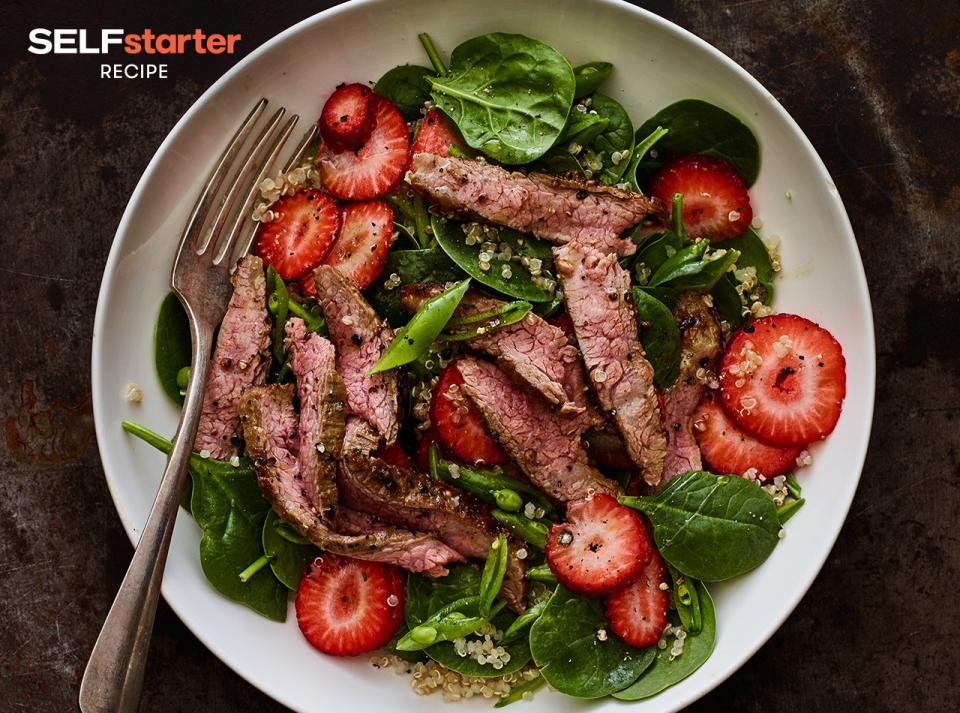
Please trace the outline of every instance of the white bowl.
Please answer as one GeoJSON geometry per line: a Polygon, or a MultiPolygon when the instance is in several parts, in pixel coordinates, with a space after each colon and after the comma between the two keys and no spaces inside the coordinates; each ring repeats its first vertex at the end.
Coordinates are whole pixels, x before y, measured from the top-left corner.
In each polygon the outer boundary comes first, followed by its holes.
{"type": "MultiPolygon", "coordinates": [[[[133,541],[147,516],[164,462],[163,456],[120,431],[120,419],[135,419],[167,435],[174,430],[178,413],[161,391],[152,365],[152,327],[158,306],[167,289],[172,258],[185,219],[212,161],[247,110],[261,95],[302,115],[303,128],[315,118],[332,87],[342,81],[371,80],[400,63],[428,64],[417,41],[417,32],[429,31],[444,55],[464,39],[489,31],[521,32],[553,44],[575,64],[592,60],[611,60],[617,69],[605,90],[623,103],[637,125],[665,105],[682,98],[699,98],[721,105],[743,118],[759,136],[763,149],[762,171],[750,194],[766,235],[781,235],[784,272],[777,284],[776,309],[809,317],[828,328],[842,344],[848,364],[846,404],[835,433],[813,450],[814,464],[798,474],[808,503],[788,525],[788,536],[759,570],[724,585],[711,587],[718,605],[719,635],[715,653],[694,675],[650,700],[634,704],[636,711],[673,711],[699,698],[734,672],[775,632],[812,583],[836,539],[856,489],[867,446],[873,406],[875,363],[873,322],[860,256],[838,193],[820,158],[781,104],[745,71],[705,42],[655,15],[614,0],[371,0],[339,6],[292,27],[245,58],[197,101],[160,146],[127,206],[107,263],[96,315],[92,359],[93,402],[97,435],[108,484],[124,526],[133,541]],[[137,382],[145,394],[141,405],[128,404],[124,396],[128,382],[137,382]]],[[[336,660],[313,651],[299,633],[293,615],[281,626],[219,596],[205,581],[198,560],[199,531],[187,513],[180,512],[163,585],[163,595],[185,624],[221,659],[252,684],[296,711],[346,710],[371,711],[441,710],[441,696],[419,697],[410,690],[408,679],[373,669],[364,657],[336,660]]],[[[580,709],[587,705],[610,711],[619,704],[609,699],[588,704],[544,690],[525,709],[534,713],[580,709]]],[[[490,706],[473,700],[460,707],[490,706]]]]}

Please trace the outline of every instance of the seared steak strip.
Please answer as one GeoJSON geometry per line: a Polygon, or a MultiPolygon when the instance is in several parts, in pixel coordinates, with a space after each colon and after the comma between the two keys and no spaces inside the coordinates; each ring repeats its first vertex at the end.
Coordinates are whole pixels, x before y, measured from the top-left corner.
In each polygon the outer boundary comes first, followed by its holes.
{"type": "Polygon", "coordinates": [[[397,379],[395,370],[372,375],[367,375],[393,338],[393,331],[380,318],[350,281],[333,267],[323,265],[314,270],[314,278],[330,336],[336,348],[336,369],[345,383],[347,404],[351,412],[360,416],[373,425],[388,444],[396,440],[398,429],[398,404],[397,379]]]}
{"type": "Polygon", "coordinates": [[[618,264],[616,255],[603,252],[594,246],[576,240],[554,250],[557,272],[563,286],[567,307],[587,370],[587,378],[602,408],[611,414],[622,436],[630,457],[639,467],[644,481],[651,486],[660,483],[667,440],[660,423],[660,412],[653,380],[653,369],[645,357],[632,304],[629,275],[618,264]]]}
{"type": "MultiPolygon", "coordinates": [[[[498,363],[565,413],[583,413],[589,409],[583,372],[576,347],[570,345],[563,331],[530,311],[521,321],[468,340],[465,345],[496,358],[498,363]]],[[[434,283],[409,285],[402,288],[400,303],[406,311],[413,313],[427,300],[443,292],[443,286],[434,283]]],[[[497,309],[505,305],[503,301],[470,291],[461,302],[453,318],[475,315],[497,309]]],[[[591,421],[599,424],[598,414],[592,414],[591,421]]]]}
{"type": "Polygon", "coordinates": [[[343,535],[331,529],[321,521],[319,512],[311,497],[314,488],[308,475],[301,473],[298,452],[297,421],[293,407],[293,385],[268,385],[247,388],[241,399],[240,408],[247,451],[253,462],[261,492],[281,518],[320,549],[342,555],[394,564],[410,571],[421,572],[429,576],[444,576],[447,572],[445,564],[462,559],[458,553],[431,536],[388,527],[366,529],[363,534],[343,535]]]}
{"type": "Polygon", "coordinates": [[[243,390],[251,385],[263,383],[270,368],[271,324],[266,307],[266,282],[262,261],[257,256],[247,255],[240,260],[232,277],[233,292],[219,331],[208,380],[205,388],[201,414],[194,446],[196,452],[208,452],[211,458],[227,460],[240,453],[240,420],[238,405],[243,390]]]}
{"type": "Polygon", "coordinates": [[[709,294],[691,291],[680,294],[673,312],[682,335],[682,345],[680,369],[676,382],[664,392],[663,420],[668,436],[668,445],[664,461],[663,479],[659,487],[664,486],[677,474],[702,468],[701,454],[692,431],[692,418],[706,388],[704,380],[698,374],[704,375],[713,368],[721,347],[721,328],[709,294]]]}
{"type": "Polygon", "coordinates": [[[489,429],[530,480],[554,499],[564,502],[588,497],[598,492],[617,495],[617,485],[603,476],[588,464],[586,452],[581,442],[584,425],[577,416],[557,414],[540,398],[516,385],[507,374],[493,364],[469,357],[457,361],[457,367],[464,380],[463,388],[480,411],[489,429]]]}
{"type": "Polygon", "coordinates": [[[343,440],[346,415],[346,393],[343,381],[335,369],[334,348],[330,341],[315,333],[307,333],[305,324],[300,318],[294,317],[288,320],[285,329],[285,344],[296,380],[300,411],[298,438],[300,446],[298,454],[300,473],[309,498],[325,523],[330,524],[335,520],[337,506],[336,467],[343,440]]]}
{"type": "MultiPolygon", "coordinates": [[[[355,417],[350,418],[337,480],[341,497],[350,507],[372,514],[387,522],[419,531],[429,532],[466,557],[485,558],[498,533],[498,529],[486,506],[470,494],[460,492],[424,474],[388,464],[371,454],[372,428],[355,417]]],[[[513,555],[514,564],[507,569],[513,584],[503,592],[511,608],[523,610],[523,570],[519,560],[513,555]]]]}
{"type": "Polygon", "coordinates": [[[658,200],[607,186],[560,178],[544,174],[511,172],[484,162],[417,152],[413,157],[405,180],[412,186],[427,195],[431,201],[454,211],[468,213],[497,224],[504,225],[554,243],[565,243],[574,238],[598,245],[603,245],[621,255],[631,255],[637,248],[630,239],[621,239],[621,234],[651,214],[663,214],[663,208],[658,200]]]}

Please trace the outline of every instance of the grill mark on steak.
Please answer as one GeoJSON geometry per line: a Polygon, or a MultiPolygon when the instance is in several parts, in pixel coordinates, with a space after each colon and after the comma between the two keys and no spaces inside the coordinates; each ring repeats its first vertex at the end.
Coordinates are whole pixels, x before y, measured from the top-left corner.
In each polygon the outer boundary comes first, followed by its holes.
{"type": "Polygon", "coordinates": [[[350,410],[373,425],[388,444],[394,442],[398,432],[398,399],[397,378],[395,370],[368,376],[369,371],[380,357],[393,337],[393,330],[383,322],[352,283],[333,267],[322,265],[315,270],[313,274],[330,336],[336,350],[336,369],[344,381],[347,404],[350,410]]]}
{"type": "Polygon", "coordinates": [[[300,446],[298,456],[300,472],[310,499],[323,520],[329,524],[335,519],[337,510],[336,467],[343,439],[346,415],[346,392],[343,380],[335,370],[334,348],[330,341],[315,333],[307,333],[305,322],[294,316],[288,320],[285,329],[285,344],[296,380],[300,411],[298,437],[300,446]]]}
{"type": "Polygon", "coordinates": [[[710,296],[701,292],[691,291],[680,294],[673,310],[674,316],[682,332],[681,360],[679,374],[675,383],[664,392],[663,423],[669,439],[664,461],[663,479],[658,487],[663,488],[677,474],[693,470],[700,470],[702,466],[701,454],[692,430],[693,415],[706,389],[705,383],[696,377],[699,368],[712,370],[721,349],[721,327],[710,296]]]}
{"type": "MultiPolygon", "coordinates": [[[[352,416],[347,422],[347,431],[337,481],[341,497],[351,508],[374,515],[386,522],[433,534],[463,556],[485,559],[499,531],[486,506],[476,498],[418,472],[388,464],[370,453],[377,443],[372,427],[352,416]]],[[[513,610],[522,611],[524,607],[523,596],[525,588],[522,563],[514,554],[509,558],[515,561],[508,566],[510,585],[505,585],[504,596],[513,610]]]]}
{"type": "Polygon", "coordinates": [[[442,576],[448,573],[445,564],[463,559],[458,553],[432,536],[380,525],[372,520],[357,521],[349,511],[341,512],[341,519],[351,534],[345,535],[335,531],[323,523],[310,494],[309,475],[301,473],[298,455],[297,419],[293,407],[293,385],[268,385],[249,387],[240,400],[240,410],[247,449],[257,475],[260,491],[280,517],[320,549],[347,556],[392,564],[430,576],[442,576]]]}
{"type": "Polygon", "coordinates": [[[588,464],[586,452],[580,440],[585,426],[577,415],[563,415],[555,412],[539,397],[516,385],[506,373],[491,363],[468,357],[457,361],[457,367],[464,380],[463,388],[481,413],[488,427],[504,448],[530,480],[554,499],[565,502],[588,497],[598,492],[614,495],[618,493],[617,485],[588,464]]]}
{"type": "Polygon", "coordinates": [[[231,279],[233,291],[219,331],[208,380],[205,388],[201,414],[194,446],[194,451],[209,451],[210,457],[221,460],[228,460],[239,453],[239,439],[241,428],[238,406],[243,390],[249,386],[263,383],[269,370],[270,360],[271,325],[266,305],[266,283],[262,261],[257,256],[247,255],[240,260],[231,279]]]}
{"type": "Polygon", "coordinates": [[[659,200],[607,186],[560,178],[544,174],[511,172],[489,163],[417,152],[413,157],[406,179],[409,184],[426,195],[434,202],[451,210],[470,214],[497,224],[504,225],[554,243],[564,243],[576,237],[624,255],[632,254],[637,249],[632,240],[619,237],[625,230],[638,224],[651,213],[663,217],[665,212],[659,200]]]}
{"type": "Polygon", "coordinates": [[[555,263],[563,288],[567,307],[587,370],[587,378],[602,408],[610,412],[632,460],[637,464],[646,483],[653,486],[660,482],[667,443],[660,421],[660,412],[653,380],[653,369],[645,357],[631,300],[629,275],[621,268],[614,254],[602,252],[594,246],[575,240],[560,248],[554,248],[555,263]]]}
{"type": "MultiPolygon", "coordinates": [[[[589,405],[583,371],[577,348],[570,344],[564,331],[530,311],[521,321],[466,341],[468,347],[494,357],[502,367],[540,394],[551,404],[559,407],[561,413],[582,413],[587,425],[599,425],[603,420],[589,405]]],[[[425,301],[445,291],[443,286],[435,283],[405,285],[401,290],[400,305],[413,314],[425,301]]],[[[469,291],[454,314],[455,318],[479,314],[500,308],[506,302],[469,291]]]]}

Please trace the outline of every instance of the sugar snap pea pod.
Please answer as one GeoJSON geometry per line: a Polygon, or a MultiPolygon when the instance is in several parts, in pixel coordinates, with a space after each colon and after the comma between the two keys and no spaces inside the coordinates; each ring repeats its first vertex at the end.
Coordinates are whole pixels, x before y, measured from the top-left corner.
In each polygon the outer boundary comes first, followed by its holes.
{"type": "Polygon", "coordinates": [[[191,367],[185,366],[178,371],[176,379],[177,386],[181,389],[185,389],[188,387],[191,370],[191,367]]]}
{"type": "Polygon", "coordinates": [[[613,65],[608,62],[595,61],[574,67],[575,90],[574,95],[576,99],[583,98],[596,91],[601,84],[608,78],[612,71],[613,65]]]}
{"type": "Polygon", "coordinates": [[[624,177],[630,188],[636,192],[643,192],[637,180],[637,171],[641,162],[644,157],[660,139],[668,133],[668,130],[658,126],[652,133],[635,145],[627,167],[624,173],[624,177]]]}
{"type": "Polygon", "coordinates": [[[307,332],[321,332],[325,327],[325,320],[303,306],[291,297],[288,301],[288,308],[289,312],[303,320],[305,324],[307,332]]]}
{"type": "Polygon", "coordinates": [[[517,300],[505,303],[494,309],[474,313],[451,319],[448,324],[448,328],[454,328],[479,323],[492,321],[510,313],[516,310],[520,310],[524,309],[528,310],[532,307],[531,303],[521,300],[517,300]]]}
{"type": "Polygon", "coordinates": [[[497,507],[502,510],[509,512],[515,512],[519,511],[523,504],[522,498],[517,492],[508,488],[494,491],[494,497],[497,507]]]}
{"type": "Polygon", "coordinates": [[[552,512],[553,506],[533,485],[512,478],[497,470],[473,468],[461,465],[451,468],[451,464],[441,458],[436,444],[431,444],[429,452],[429,472],[433,478],[453,485],[459,489],[475,495],[488,504],[499,507],[495,493],[506,489],[525,496],[546,512],[552,512]]]}
{"type": "Polygon", "coordinates": [[[557,584],[557,579],[547,564],[533,566],[528,568],[524,576],[529,580],[543,582],[549,584],[557,584]]]}
{"type": "Polygon", "coordinates": [[[415,360],[425,352],[439,335],[450,319],[471,284],[468,277],[444,292],[426,301],[417,311],[406,325],[398,329],[394,338],[369,373],[373,374],[389,370],[409,363],[415,360]]]}
{"type": "Polygon", "coordinates": [[[692,582],[673,567],[668,565],[673,583],[671,595],[673,604],[684,628],[692,635],[700,633],[702,626],[702,616],[697,589],[692,582]]]}
{"type": "Polygon", "coordinates": [[[274,359],[278,365],[285,361],[284,332],[284,327],[287,320],[289,308],[289,295],[286,285],[272,265],[267,268],[267,286],[268,294],[267,301],[268,309],[274,320],[272,335],[272,350],[274,359]]]}
{"type": "Polygon", "coordinates": [[[805,502],[804,497],[785,503],[778,508],[777,512],[781,525],[785,523],[802,507],[805,502]]]}
{"type": "Polygon", "coordinates": [[[500,645],[508,643],[514,640],[538,619],[546,607],[548,601],[546,599],[529,608],[516,618],[504,632],[502,637],[497,641],[500,645]]]}
{"type": "MultiPolygon", "coordinates": [[[[487,323],[470,330],[443,334],[439,338],[445,341],[464,341],[472,339],[485,333],[489,333],[516,323],[523,319],[532,308],[532,304],[525,301],[512,302],[497,310],[492,310],[486,314],[493,315],[487,323]]],[[[452,322],[449,326],[458,326],[452,322]]]]}
{"type": "Polygon", "coordinates": [[[785,479],[785,484],[790,495],[792,497],[798,501],[801,497],[801,487],[794,474],[790,472],[785,479]]]}
{"type": "Polygon", "coordinates": [[[530,680],[520,685],[516,685],[512,687],[509,693],[501,697],[499,701],[494,706],[494,708],[501,708],[518,701],[522,699],[526,693],[535,691],[543,685],[546,681],[543,676],[538,674],[537,677],[530,680]]]}
{"type": "Polygon", "coordinates": [[[475,607],[480,597],[470,597],[459,600],[445,607],[400,638],[395,648],[401,651],[412,651],[421,650],[442,641],[449,641],[472,634],[489,622],[491,618],[497,615],[506,604],[502,601],[498,602],[492,607],[489,616],[468,616],[458,609],[450,609],[456,603],[471,602],[475,607]]]}
{"type": "Polygon", "coordinates": [[[548,528],[545,524],[517,513],[512,513],[497,509],[493,509],[492,513],[495,519],[503,524],[529,544],[541,550],[545,549],[548,528]]]}
{"type": "Polygon", "coordinates": [[[505,535],[500,535],[491,545],[481,577],[479,591],[480,600],[478,610],[480,617],[489,617],[495,599],[502,586],[507,565],[508,553],[507,541],[505,535]]]}

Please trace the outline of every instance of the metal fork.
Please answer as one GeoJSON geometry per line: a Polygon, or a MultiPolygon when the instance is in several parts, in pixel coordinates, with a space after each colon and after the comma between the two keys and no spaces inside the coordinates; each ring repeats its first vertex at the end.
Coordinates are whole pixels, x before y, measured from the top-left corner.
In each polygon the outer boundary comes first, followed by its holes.
{"type": "MultiPolygon", "coordinates": [[[[185,226],[172,271],[171,285],[188,314],[192,340],[191,375],[174,443],[159,488],[131,562],[92,651],[80,686],[79,703],[82,713],[134,713],[139,707],[147,656],[167,554],[201,412],[204,390],[209,372],[214,332],[224,316],[232,290],[229,279],[233,256],[247,253],[255,233],[247,219],[262,183],[299,118],[293,115],[280,127],[285,110],[281,107],[273,114],[241,157],[241,152],[267,106],[267,99],[261,99],[253,108],[215,164],[185,226]]],[[[299,154],[305,149],[306,138],[294,153],[299,154]]]]}

